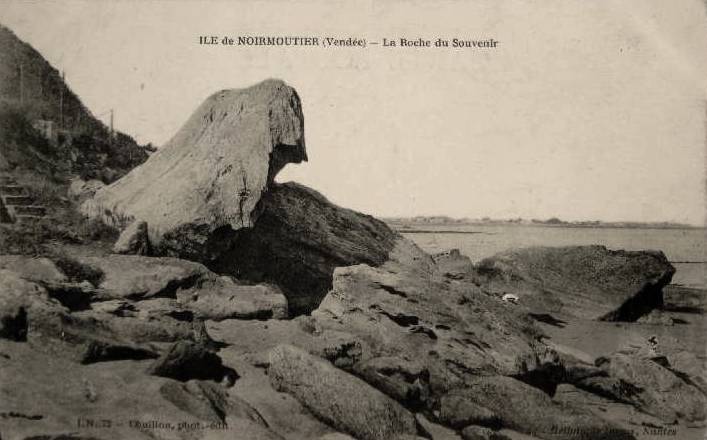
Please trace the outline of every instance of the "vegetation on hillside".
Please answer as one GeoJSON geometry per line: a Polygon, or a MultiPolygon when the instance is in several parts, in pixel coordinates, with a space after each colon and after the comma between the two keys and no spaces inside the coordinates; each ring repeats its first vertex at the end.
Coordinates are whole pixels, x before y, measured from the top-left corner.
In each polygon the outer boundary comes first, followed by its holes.
{"type": "Polygon", "coordinates": [[[29,169],[44,173],[48,171],[65,171],[86,178],[95,178],[110,183],[147,159],[151,148],[139,145],[131,136],[118,132],[113,132],[92,114],[66,84],[59,71],[53,67],[33,48],[19,39],[12,31],[0,25],[0,170],[29,169]],[[33,126],[37,120],[52,121],[55,138],[48,142],[33,126]]]}

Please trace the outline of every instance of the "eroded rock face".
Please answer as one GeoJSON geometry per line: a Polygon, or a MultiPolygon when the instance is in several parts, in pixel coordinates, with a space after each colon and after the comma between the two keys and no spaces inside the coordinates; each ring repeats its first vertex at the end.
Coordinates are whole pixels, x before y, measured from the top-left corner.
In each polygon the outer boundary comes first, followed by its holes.
{"type": "Polygon", "coordinates": [[[171,140],[140,166],[108,187],[97,190],[94,196],[82,204],[82,211],[88,216],[102,219],[106,223],[122,229],[135,220],[147,221],[150,242],[169,253],[180,256],[200,255],[210,244],[209,239],[215,230],[225,227],[235,230],[253,226],[257,216],[257,206],[262,194],[284,164],[306,160],[303,117],[299,98],[294,89],[277,80],[267,80],[249,88],[220,91],[212,95],[200,106],[171,140]]]}
{"type": "Polygon", "coordinates": [[[322,329],[345,330],[359,339],[362,347],[360,361],[351,369],[362,378],[410,407],[431,409],[439,398],[451,389],[460,387],[477,376],[501,374],[522,376],[546,365],[542,354],[548,349],[537,340],[533,324],[512,306],[482,292],[470,283],[449,280],[444,274],[409,264],[418,250],[404,240],[397,242],[389,261],[377,268],[364,265],[337,268],[334,273],[333,287],[312,316],[322,329]]]}
{"type": "Polygon", "coordinates": [[[567,247],[534,247],[505,252],[483,260],[477,266],[477,281],[487,290],[499,295],[510,293],[517,295],[522,305],[538,311],[569,314],[582,318],[615,321],[634,321],[654,309],[663,305],[662,288],[670,282],[675,270],[661,251],[612,251],[603,246],[571,246],[567,247]]]}
{"type": "MultiPolygon", "coordinates": [[[[331,287],[332,275],[336,267],[363,264],[378,266],[389,260],[395,241],[401,238],[382,222],[370,216],[336,206],[315,191],[294,183],[273,185],[260,201],[262,211],[254,228],[240,231],[232,237],[228,248],[216,259],[207,264],[218,272],[233,274],[240,279],[245,279],[255,282],[272,282],[281,287],[288,298],[291,312],[297,314],[310,311],[315,308],[331,287]]],[[[420,259],[431,260],[420,251],[420,259]]]]}

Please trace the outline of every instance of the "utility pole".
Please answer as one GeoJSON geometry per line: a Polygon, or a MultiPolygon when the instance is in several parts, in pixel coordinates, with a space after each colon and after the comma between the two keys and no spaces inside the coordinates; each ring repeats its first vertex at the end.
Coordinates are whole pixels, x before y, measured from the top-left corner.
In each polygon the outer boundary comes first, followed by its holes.
{"type": "Polygon", "coordinates": [[[19,88],[20,96],[20,103],[24,105],[24,74],[23,63],[20,63],[19,69],[20,77],[20,90],[19,88]]]}
{"type": "Polygon", "coordinates": [[[65,76],[65,73],[66,72],[62,71],[62,82],[60,85],[60,120],[59,124],[60,128],[64,128],[64,118],[63,114],[64,114],[63,108],[64,98],[65,76]]]}
{"type": "Polygon", "coordinates": [[[110,136],[109,141],[111,146],[113,142],[114,126],[114,110],[112,109],[110,109],[110,136]]]}

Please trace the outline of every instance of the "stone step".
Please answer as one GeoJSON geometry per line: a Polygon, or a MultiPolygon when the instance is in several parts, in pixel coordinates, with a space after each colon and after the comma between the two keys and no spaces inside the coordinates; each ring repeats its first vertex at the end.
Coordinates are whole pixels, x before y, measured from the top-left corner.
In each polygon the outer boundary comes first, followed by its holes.
{"type": "Polygon", "coordinates": [[[1,185],[0,188],[0,195],[27,195],[26,191],[23,186],[17,185],[1,185]]]}
{"type": "Polygon", "coordinates": [[[5,205],[32,205],[34,201],[32,197],[27,196],[23,195],[8,195],[6,196],[2,196],[2,200],[5,205]]]}
{"type": "Polygon", "coordinates": [[[20,205],[14,206],[11,205],[6,207],[14,216],[16,218],[22,215],[39,216],[44,216],[46,213],[46,209],[44,206],[30,205],[24,206],[20,205]]]}

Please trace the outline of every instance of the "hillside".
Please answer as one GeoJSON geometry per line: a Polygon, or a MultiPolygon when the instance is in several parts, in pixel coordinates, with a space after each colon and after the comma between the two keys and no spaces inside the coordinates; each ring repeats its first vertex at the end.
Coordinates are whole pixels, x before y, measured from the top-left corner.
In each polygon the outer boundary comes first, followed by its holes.
{"type": "Polygon", "coordinates": [[[39,52],[21,40],[9,29],[0,24],[0,171],[6,171],[27,169],[47,173],[66,172],[88,178],[97,178],[107,182],[112,182],[148,158],[149,149],[139,145],[128,135],[117,132],[111,138],[110,129],[95,117],[63,80],[60,72],[48,63],[39,52]],[[40,119],[52,129],[43,133],[34,128],[40,119]]]}

